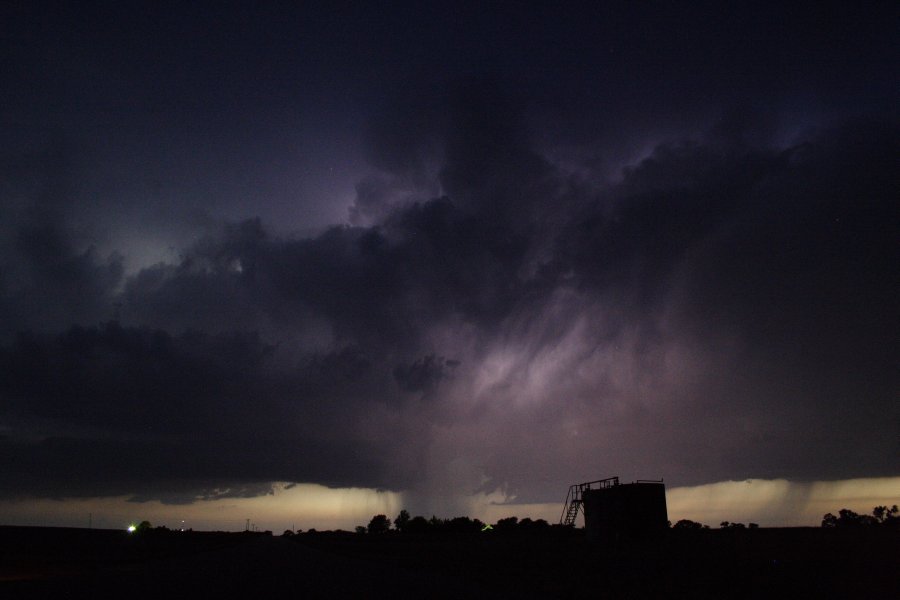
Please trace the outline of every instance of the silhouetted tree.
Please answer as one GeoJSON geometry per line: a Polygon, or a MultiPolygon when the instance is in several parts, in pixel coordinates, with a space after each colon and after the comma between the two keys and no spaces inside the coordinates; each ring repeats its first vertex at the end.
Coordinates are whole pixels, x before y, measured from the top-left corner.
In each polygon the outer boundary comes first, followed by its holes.
{"type": "Polygon", "coordinates": [[[356,526],[355,531],[358,534],[365,534],[367,530],[368,529],[364,526],[359,525],[361,526],[356,526]]]}
{"type": "Polygon", "coordinates": [[[508,518],[499,519],[495,525],[495,529],[500,532],[504,532],[511,531],[515,530],[518,524],[518,519],[516,516],[506,517],[508,518]]]}
{"type": "Polygon", "coordinates": [[[897,505],[893,505],[890,509],[885,506],[877,506],[872,510],[873,517],[877,520],[879,525],[896,526],[900,526],[900,510],[897,505]]]}
{"type": "Polygon", "coordinates": [[[291,530],[285,530],[282,535],[282,537],[290,537],[294,536],[294,532],[291,530]]]}
{"type": "Polygon", "coordinates": [[[847,509],[841,509],[837,517],[830,513],[823,516],[822,527],[834,527],[849,528],[858,527],[865,524],[860,515],[854,511],[847,509]]]}
{"type": "Polygon", "coordinates": [[[373,516],[368,525],[368,533],[373,534],[381,534],[386,533],[389,531],[391,524],[391,520],[385,515],[382,514],[373,516]]]}
{"type": "Polygon", "coordinates": [[[421,516],[414,516],[405,526],[403,531],[407,533],[418,534],[425,533],[430,530],[430,524],[428,520],[421,516]]]}
{"type": "Polygon", "coordinates": [[[828,513],[823,516],[821,526],[827,528],[847,528],[881,526],[896,526],[900,522],[899,511],[896,504],[889,509],[885,506],[876,506],[873,510],[871,515],[860,515],[849,509],[840,509],[838,516],[828,513]]]}
{"type": "Polygon", "coordinates": [[[406,527],[410,520],[410,514],[404,509],[402,509],[394,521],[394,525],[395,529],[401,532],[404,532],[406,527]]]}
{"type": "Polygon", "coordinates": [[[456,517],[444,523],[445,525],[445,530],[449,532],[460,533],[471,533],[480,531],[483,526],[481,522],[476,520],[474,521],[468,517],[456,517]]]}
{"type": "Polygon", "coordinates": [[[698,530],[704,527],[701,523],[686,519],[682,519],[674,524],[673,529],[682,530],[698,530]]]}
{"type": "Polygon", "coordinates": [[[549,529],[549,525],[547,521],[542,519],[533,520],[527,517],[518,522],[518,529],[526,531],[540,531],[549,529]]]}

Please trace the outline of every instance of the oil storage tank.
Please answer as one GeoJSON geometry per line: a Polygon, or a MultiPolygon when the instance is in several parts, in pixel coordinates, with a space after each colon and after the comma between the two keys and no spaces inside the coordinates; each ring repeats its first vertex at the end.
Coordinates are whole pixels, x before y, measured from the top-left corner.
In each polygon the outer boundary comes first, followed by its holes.
{"type": "Polygon", "coordinates": [[[641,480],[626,484],[619,484],[616,479],[616,484],[592,489],[584,489],[581,495],[587,539],[594,541],[612,541],[653,537],[659,535],[668,528],[668,519],[664,482],[641,480]]]}

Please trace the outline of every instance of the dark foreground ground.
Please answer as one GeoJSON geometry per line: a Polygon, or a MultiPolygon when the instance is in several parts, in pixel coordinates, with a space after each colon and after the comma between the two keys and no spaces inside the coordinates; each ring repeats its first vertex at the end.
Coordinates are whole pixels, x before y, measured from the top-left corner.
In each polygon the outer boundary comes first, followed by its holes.
{"type": "Polygon", "coordinates": [[[279,598],[594,598],[900,598],[900,535],[895,531],[872,529],[849,530],[785,529],[670,531],[662,538],[634,544],[588,544],[579,531],[558,530],[519,534],[486,533],[459,535],[361,535],[338,533],[303,534],[289,538],[249,534],[150,531],[138,536],[110,530],[0,527],[0,598],[254,598],[277,593],[279,598]]]}

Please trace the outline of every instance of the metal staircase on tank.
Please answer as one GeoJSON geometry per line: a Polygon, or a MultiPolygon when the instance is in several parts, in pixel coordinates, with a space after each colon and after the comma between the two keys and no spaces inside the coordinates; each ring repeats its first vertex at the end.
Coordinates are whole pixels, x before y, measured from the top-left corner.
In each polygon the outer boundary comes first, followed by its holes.
{"type": "Polygon", "coordinates": [[[567,526],[574,526],[578,514],[582,507],[582,499],[584,491],[594,489],[601,489],[608,488],[619,485],[618,476],[579,484],[574,484],[570,486],[564,505],[560,520],[560,524],[567,526]]]}

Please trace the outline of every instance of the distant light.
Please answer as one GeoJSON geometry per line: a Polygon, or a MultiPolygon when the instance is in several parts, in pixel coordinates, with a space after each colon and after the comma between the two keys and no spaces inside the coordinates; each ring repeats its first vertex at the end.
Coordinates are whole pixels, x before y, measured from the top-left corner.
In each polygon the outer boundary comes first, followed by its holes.
{"type": "Polygon", "coordinates": [[[482,527],[481,531],[484,532],[493,530],[493,529],[492,525],[488,524],[487,524],[482,527]]]}
{"type": "Polygon", "coordinates": [[[131,524],[127,529],[128,532],[131,533],[135,532],[137,528],[135,525],[131,524]]]}

